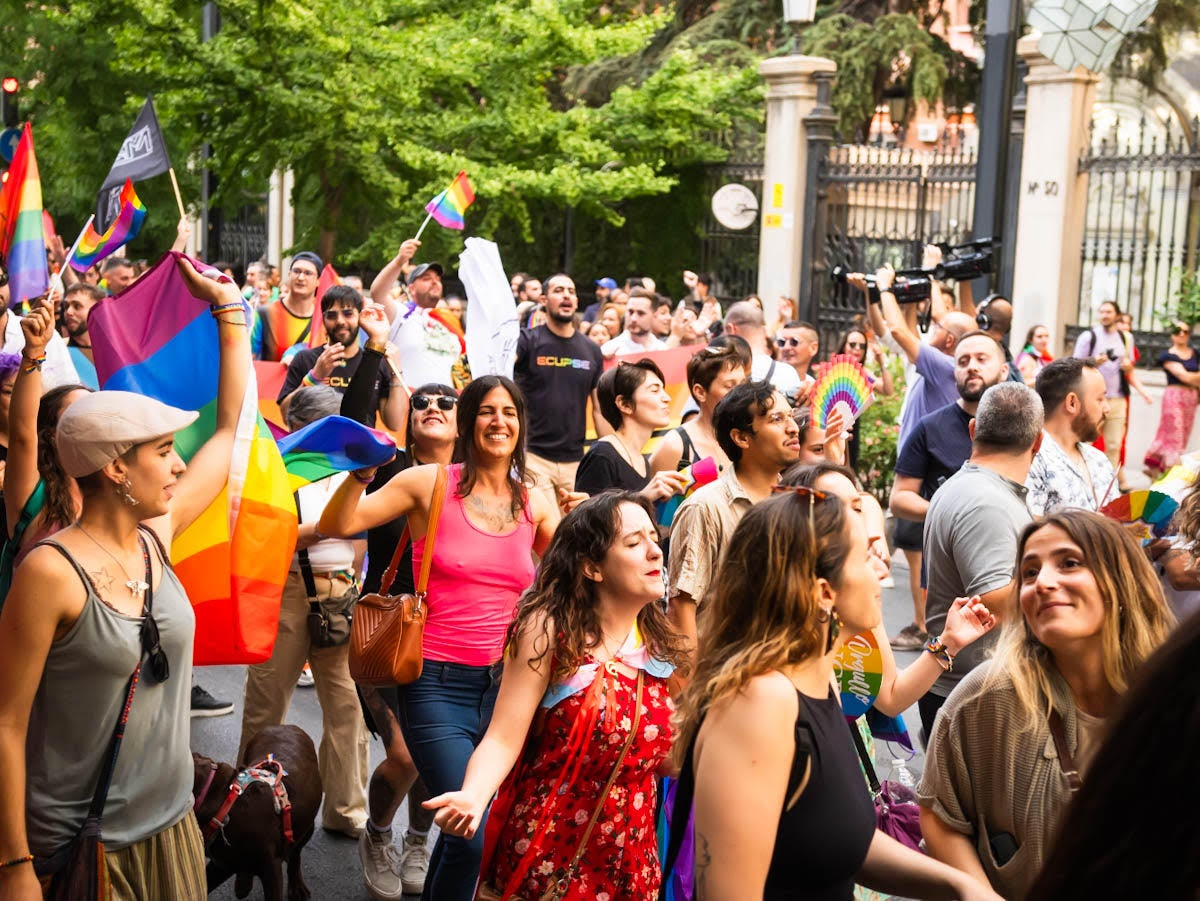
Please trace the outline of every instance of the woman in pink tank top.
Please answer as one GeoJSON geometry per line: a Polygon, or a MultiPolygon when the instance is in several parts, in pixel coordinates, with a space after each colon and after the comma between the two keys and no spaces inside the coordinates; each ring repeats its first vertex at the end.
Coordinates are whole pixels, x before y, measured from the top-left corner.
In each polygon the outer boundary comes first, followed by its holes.
{"type": "MultiPolygon", "coordinates": [[[[433,796],[456,789],[463,784],[467,762],[487,728],[496,698],[505,635],[520,596],[533,582],[532,554],[544,552],[559,521],[559,511],[539,493],[525,488],[525,404],[517,385],[503,376],[486,376],[473,381],[460,395],[455,462],[449,469],[428,587],[423,673],[416,682],[399,688],[400,726],[420,775],[433,796]]],[[[420,568],[438,467],[431,465],[406,469],[369,496],[362,494],[375,470],[362,470],[344,482],[329,504],[318,526],[322,534],[346,537],[406,515],[414,542],[413,567],[420,568]]],[[[482,831],[470,840],[442,834],[432,855],[423,897],[449,901],[471,901],[482,853],[482,831]]]]}

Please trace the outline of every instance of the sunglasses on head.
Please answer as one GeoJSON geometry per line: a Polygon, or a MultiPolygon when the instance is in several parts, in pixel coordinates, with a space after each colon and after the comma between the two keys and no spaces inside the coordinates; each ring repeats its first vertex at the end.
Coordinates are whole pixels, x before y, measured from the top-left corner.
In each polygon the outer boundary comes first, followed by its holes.
{"type": "Polygon", "coordinates": [[[412,408],[418,411],[423,411],[429,408],[432,403],[436,402],[438,409],[447,412],[455,408],[459,398],[447,395],[428,396],[430,395],[413,395],[410,401],[412,408]]]}

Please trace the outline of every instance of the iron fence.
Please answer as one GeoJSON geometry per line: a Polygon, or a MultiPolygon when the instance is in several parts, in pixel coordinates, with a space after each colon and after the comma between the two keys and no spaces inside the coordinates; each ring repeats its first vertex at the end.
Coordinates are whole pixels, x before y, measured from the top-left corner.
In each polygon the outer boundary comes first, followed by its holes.
{"type": "MultiPolygon", "coordinates": [[[[757,291],[760,224],[757,218],[745,229],[735,230],[727,228],[718,222],[709,205],[706,210],[701,239],[701,270],[710,273],[714,279],[714,293],[722,302],[737,301],[757,291]]],[[[761,163],[743,162],[732,162],[708,167],[705,174],[705,196],[709,199],[722,185],[739,182],[755,193],[761,211],[763,167],[761,163]]]]}
{"type": "Polygon", "coordinates": [[[852,271],[871,273],[888,262],[898,269],[918,267],[925,243],[957,244],[970,239],[974,207],[976,166],[975,154],[970,150],[931,151],[858,145],[834,145],[817,167],[818,234],[811,273],[801,276],[812,279],[812,295],[816,301],[823,344],[830,347],[834,336],[849,327],[863,311],[861,293],[833,283],[829,275],[834,266],[842,265],[852,271]]]}
{"type": "Polygon", "coordinates": [[[1151,335],[1161,333],[1165,318],[1169,315],[1184,272],[1196,270],[1200,220],[1200,150],[1195,139],[1200,133],[1200,119],[1192,119],[1190,130],[1183,122],[1151,120],[1129,121],[1100,113],[1092,119],[1092,140],[1078,167],[1089,179],[1081,257],[1082,267],[1076,321],[1082,328],[1092,325],[1100,302],[1112,300],[1132,316],[1135,329],[1147,343],[1153,343],[1151,335]]]}

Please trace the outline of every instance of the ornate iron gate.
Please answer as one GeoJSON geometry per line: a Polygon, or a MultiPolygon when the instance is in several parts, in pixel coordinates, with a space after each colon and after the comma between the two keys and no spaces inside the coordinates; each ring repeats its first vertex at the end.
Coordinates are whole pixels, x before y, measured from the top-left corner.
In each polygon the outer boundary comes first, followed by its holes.
{"type": "MultiPolygon", "coordinates": [[[[706,205],[701,245],[701,270],[710,273],[714,279],[714,293],[723,301],[737,301],[757,291],[758,264],[760,237],[760,224],[757,218],[744,230],[732,230],[720,224],[712,212],[711,205],[706,205]]],[[[732,162],[707,168],[704,181],[706,200],[711,198],[718,188],[729,183],[742,183],[756,194],[761,211],[763,167],[761,162],[732,162]]]]}
{"type": "Polygon", "coordinates": [[[970,239],[974,205],[976,162],[973,152],[936,150],[930,151],[860,145],[834,145],[817,165],[815,187],[818,207],[812,271],[801,276],[812,278],[811,295],[815,302],[824,346],[830,346],[834,336],[848,327],[863,310],[862,295],[830,281],[832,267],[842,265],[853,271],[871,273],[888,262],[898,269],[918,267],[923,246],[928,243],[956,244],[970,239]]]}
{"type": "Polygon", "coordinates": [[[1190,131],[1183,123],[1140,120],[1136,123],[1098,113],[1093,119],[1091,148],[1079,162],[1079,171],[1088,173],[1088,196],[1081,253],[1082,268],[1077,312],[1080,328],[1092,325],[1096,307],[1105,300],[1115,300],[1123,311],[1131,313],[1135,330],[1146,333],[1141,345],[1163,344],[1163,320],[1179,290],[1182,273],[1197,270],[1200,229],[1200,119],[1192,119],[1190,131]]]}

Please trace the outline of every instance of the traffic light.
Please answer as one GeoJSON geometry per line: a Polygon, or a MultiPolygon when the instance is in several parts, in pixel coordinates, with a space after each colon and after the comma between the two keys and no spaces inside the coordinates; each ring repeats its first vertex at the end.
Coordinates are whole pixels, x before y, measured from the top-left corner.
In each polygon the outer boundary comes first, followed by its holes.
{"type": "Polygon", "coordinates": [[[17,126],[19,119],[17,95],[20,87],[19,78],[10,75],[0,79],[0,120],[5,128],[13,128],[17,126]]]}

